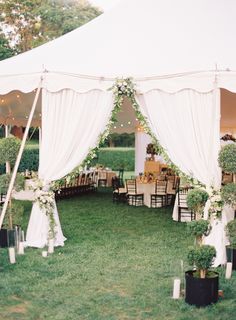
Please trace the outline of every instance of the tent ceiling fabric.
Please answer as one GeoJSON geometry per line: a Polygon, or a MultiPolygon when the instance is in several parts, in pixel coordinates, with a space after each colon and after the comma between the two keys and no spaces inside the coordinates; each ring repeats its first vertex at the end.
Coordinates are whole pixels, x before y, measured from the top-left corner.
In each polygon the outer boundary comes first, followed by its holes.
{"type": "MultiPolygon", "coordinates": [[[[0,123],[6,125],[26,126],[31,107],[35,96],[35,90],[27,94],[19,91],[13,91],[6,95],[0,95],[0,123]]],[[[33,117],[31,125],[33,127],[41,127],[41,96],[40,94],[33,117]]]]}

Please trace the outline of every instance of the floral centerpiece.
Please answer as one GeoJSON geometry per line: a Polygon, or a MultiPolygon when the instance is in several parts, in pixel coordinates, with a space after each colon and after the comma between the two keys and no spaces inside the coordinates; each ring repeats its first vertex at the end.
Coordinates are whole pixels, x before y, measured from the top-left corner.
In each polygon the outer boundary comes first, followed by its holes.
{"type": "Polygon", "coordinates": [[[153,145],[155,144],[149,143],[146,148],[146,153],[151,155],[151,160],[154,160],[154,155],[158,154],[156,147],[153,145]]]}

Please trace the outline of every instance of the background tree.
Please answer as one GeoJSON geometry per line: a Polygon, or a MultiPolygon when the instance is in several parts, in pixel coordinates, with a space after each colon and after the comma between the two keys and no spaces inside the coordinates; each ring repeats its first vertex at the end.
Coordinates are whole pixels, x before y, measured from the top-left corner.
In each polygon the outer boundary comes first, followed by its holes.
{"type": "Polygon", "coordinates": [[[15,50],[10,47],[8,42],[4,35],[1,35],[0,33],[0,60],[3,60],[8,58],[14,55],[15,54],[15,50]]]}
{"type": "Polygon", "coordinates": [[[97,9],[91,6],[88,1],[80,0],[8,0],[2,1],[0,0],[0,29],[6,36],[6,38],[10,45],[19,53],[24,52],[48,41],[56,38],[82,25],[99,15],[101,12],[97,9]]]}

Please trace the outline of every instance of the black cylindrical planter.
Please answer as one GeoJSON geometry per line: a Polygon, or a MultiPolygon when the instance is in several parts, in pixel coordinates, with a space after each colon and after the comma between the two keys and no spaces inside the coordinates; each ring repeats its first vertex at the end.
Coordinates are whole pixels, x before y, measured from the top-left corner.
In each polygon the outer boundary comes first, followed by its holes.
{"type": "Polygon", "coordinates": [[[231,246],[226,246],[227,260],[227,262],[232,262],[232,266],[233,270],[236,270],[236,249],[229,247],[231,246]]]}
{"type": "Polygon", "coordinates": [[[1,229],[0,232],[0,247],[1,247],[3,248],[8,246],[8,236],[7,229],[1,229]]]}
{"type": "Polygon", "coordinates": [[[202,278],[194,277],[193,275],[195,271],[186,271],[185,274],[186,286],[185,301],[189,304],[194,305],[198,307],[201,307],[209,305],[218,301],[219,276],[217,272],[213,272],[215,273],[215,277],[200,279],[202,278]]]}

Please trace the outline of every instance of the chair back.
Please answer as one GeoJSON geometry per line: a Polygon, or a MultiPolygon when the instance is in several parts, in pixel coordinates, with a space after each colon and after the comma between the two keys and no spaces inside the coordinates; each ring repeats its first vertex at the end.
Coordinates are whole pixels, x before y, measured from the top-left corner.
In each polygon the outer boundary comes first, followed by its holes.
{"type": "Polygon", "coordinates": [[[99,171],[98,175],[98,179],[102,180],[106,180],[107,178],[107,172],[103,170],[101,171],[99,171]]]}
{"type": "Polygon", "coordinates": [[[83,173],[81,175],[80,181],[80,185],[85,185],[86,179],[86,175],[87,174],[83,173]]]}
{"type": "Polygon", "coordinates": [[[165,194],[167,190],[167,181],[162,181],[156,180],[155,187],[155,193],[158,194],[165,194]]]}
{"type": "Polygon", "coordinates": [[[119,169],[119,171],[118,175],[119,179],[122,179],[123,181],[124,169],[119,169]]]}
{"type": "Polygon", "coordinates": [[[175,180],[175,183],[174,188],[176,191],[176,193],[179,189],[180,182],[180,178],[178,175],[175,180]]]}
{"type": "Polygon", "coordinates": [[[181,207],[187,207],[187,197],[188,191],[191,189],[187,187],[184,188],[179,188],[178,195],[178,205],[181,207]]]}
{"type": "Polygon", "coordinates": [[[98,171],[94,171],[93,174],[92,180],[95,185],[97,186],[98,182],[98,171]]]}
{"type": "Polygon", "coordinates": [[[112,177],[111,183],[112,181],[112,187],[113,191],[118,190],[120,186],[120,182],[118,177],[117,176],[113,176],[115,177],[112,177]]]}
{"type": "Polygon", "coordinates": [[[123,174],[124,176],[124,169],[119,169],[118,175],[120,187],[124,187],[123,174]]]}
{"type": "Polygon", "coordinates": [[[127,193],[130,194],[135,194],[137,193],[137,189],[136,180],[134,179],[127,179],[126,181],[126,185],[127,193]]]}

